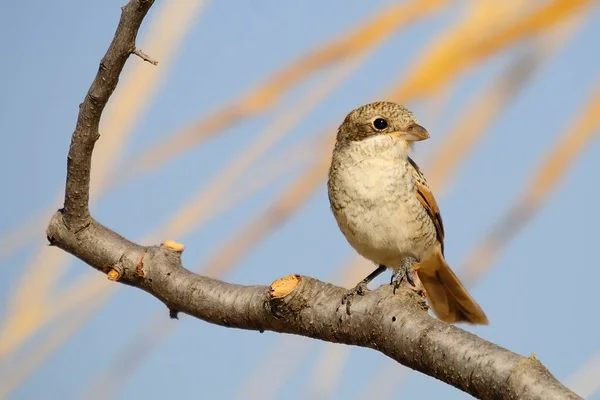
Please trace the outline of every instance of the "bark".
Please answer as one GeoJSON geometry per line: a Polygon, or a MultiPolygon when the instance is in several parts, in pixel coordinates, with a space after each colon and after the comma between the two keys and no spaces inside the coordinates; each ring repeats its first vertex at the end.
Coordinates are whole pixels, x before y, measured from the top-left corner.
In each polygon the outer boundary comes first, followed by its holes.
{"type": "Polygon", "coordinates": [[[169,308],[172,318],[180,311],[220,326],[259,331],[267,330],[374,349],[409,367],[441,380],[478,398],[511,399],[575,399],[580,398],[556,380],[534,356],[523,357],[454,326],[442,322],[428,315],[423,299],[404,286],[393,296],[391,286],[385,285],[354,300],[349,315],[340,301],[346,290],[305,276],[293,275],[278,279],[269,286],[245,286],[232,284],[197,275],[183,268],[181,260],[182,245],[172,242],[146,247],[133,243],[93,219],[89,211],[89,190],[92,153],[99,134],[99,123],[104,108],[117,85],[120,74],[129,56],[134,54],[155,65],[153,60],[135,46],[136,33],[154,0],[131,0],[122,10],[121,18],[113,40],[101,62],[96,76],[82,104],[68,154],[64,207],[54,214],[47,229],[49,243],[70,253],[107,275],[109,279],[142,289],[163,302],[169,308]]]}

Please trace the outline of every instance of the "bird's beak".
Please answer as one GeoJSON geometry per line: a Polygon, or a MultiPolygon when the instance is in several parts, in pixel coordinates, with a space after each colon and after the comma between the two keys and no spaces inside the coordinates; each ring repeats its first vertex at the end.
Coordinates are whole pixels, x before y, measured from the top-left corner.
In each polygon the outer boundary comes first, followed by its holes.
{"type": "Polygon", "coordinates": [[[400,131],[393,132],[392,135],[410,142],[424,140],[429,138],[430,136],[428,132],[425,128],[418,124],[410,124],[407,128],[400,131]]]}

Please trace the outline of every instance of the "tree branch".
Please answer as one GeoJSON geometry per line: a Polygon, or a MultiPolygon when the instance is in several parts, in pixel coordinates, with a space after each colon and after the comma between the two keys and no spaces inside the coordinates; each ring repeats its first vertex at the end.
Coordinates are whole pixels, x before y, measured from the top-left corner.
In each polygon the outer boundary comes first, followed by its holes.
{"type": "Polygon", "coordinates": [[[296,334],[326,341],[372,348],[409,367],[439,379],[479,398],[518,399],[575,399],[580,398],[558,382],[534,356],[525,358],[458,328],[430,317],[422,300],[405,287],[395,296],[387,284],[353,301],[351,315],[347,315],[340,301],[346,290],[308,277],[293,275],[275,281],[270,287],[234,285],[194,274],[181,266],[182,246],[168,241],[159,246],[144,247],[131,242],[97,222],[90,216],[88,204],[91,162],[94,145],[99,136],[99,123],[102,112],[117,84],[119,76],[129,55],[135,52],[135,39],[142,21],[152,4],[153,0],[131,0],[124,8],[115,36],[81,107],[69,150],[64,207],[53,216],[46,231],[50,242],[106,274],[110,279],[145,290],[168,306],[173,317],[180,311],[211,323],[235,328],[296,334]]]}
{"type": "Polygon", "coordinates": [[[135,41],[138,31],[143,19],[155,0],[139,0],[130,2],[122,8],[122,14],[114,37],[105,55],[101,60],[97,74],[80,108],[75,130],[72,136],[67,163],[67,175],[65,191],[64,211],[64,222],[73,229],[80,229],[86,225],[90,217],[89,210],[89,193],[91,162],[91,156],[96,141],[99,137],[99,127],[101,115],[109,99],[116,87],[123,68],[129,56],[135,49],[135,41]]]}

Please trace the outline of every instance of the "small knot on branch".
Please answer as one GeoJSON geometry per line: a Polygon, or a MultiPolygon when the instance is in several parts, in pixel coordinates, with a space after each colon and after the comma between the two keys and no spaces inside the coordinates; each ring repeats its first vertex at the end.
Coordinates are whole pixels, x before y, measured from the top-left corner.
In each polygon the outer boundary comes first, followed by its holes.
{"type": "Polygon", "coordinates": [[[298,285],[300,281],[300,276],[296,275],[289,275],[275,281],[270,285],[270,289],[269,291],[271,298],[275,299],[284,297],[293,291],[298,285]]]}
{"type": "Polygon", "coordinates": [[[143,278],[144,276],[145,278],[144,266],[143,262],[144,258],[147,253],[147,250],[144,250],[140,258],[140,259],[136,265],[136,267],[135,271],[137,275],[143,278]]]}
{"type": "Polygon", "coordinates": [[[166,240],[161,243],[161,247],[165,247],[176,252],[181,253],[183,252],[185,248],[184,245],[171,240],[166,240]]]}
{"type": "Polygon", "coordinates": [[[269,299],[268,306],[272,314],[278,318],[282,318],[287,315],[295,313],[307,306],[308,299],[302,289],[304,281],[306,278],[299,275],[288,275],[273,282],[269,288],[269,299]]]}
{"type": "Polygon", "coordinates": [[[114,269],[110,269],[110,270],[107,274],[107,278],[112,281],[118,281],[121,275],[119,271],[113,268],[114,269]]]}

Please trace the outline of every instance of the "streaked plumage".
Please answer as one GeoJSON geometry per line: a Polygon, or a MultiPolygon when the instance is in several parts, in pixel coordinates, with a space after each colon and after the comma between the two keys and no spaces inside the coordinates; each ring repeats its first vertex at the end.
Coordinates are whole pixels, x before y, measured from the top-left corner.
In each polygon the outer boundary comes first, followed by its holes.
{"type": "Polygon", "coordinates": [[[425,288],[432,309],[439,318],[448,322],[466,322],[487,324],[487,318],[446,263],[443,254],[444,230],[439,208],[424,176],[414,161],[407,156],[413,141],[422,140],[428,137],[427,131],[418,124],[412,113],[402,106],[387,102],[377,102],[358,108],[350,113],[339,128],[328,180],[328,190],[331,207],[340,228],[348,241],[359,254],[379,265],[398,270],[406,257],[413,257],[420,262],[414,267],[425,288]]]}

